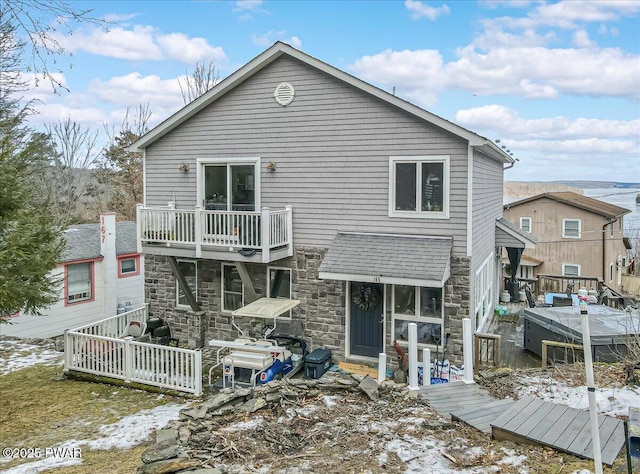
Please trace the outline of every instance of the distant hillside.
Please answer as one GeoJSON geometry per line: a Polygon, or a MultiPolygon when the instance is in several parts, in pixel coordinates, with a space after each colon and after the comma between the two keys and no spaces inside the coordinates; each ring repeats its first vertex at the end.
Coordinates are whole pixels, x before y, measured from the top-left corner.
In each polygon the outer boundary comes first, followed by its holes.
{"type": "Polygon", "coordinates": [[[505,181],[503,187],[504,198],[524,198],[533,196],[547,192],[558,192],[571,191],[580,194],[584,194],[582,188],[563,183],[556,182],[552,183],[548,182],[525,182],[505,181]]]}
{"type": "Polygon", "coordinates": [[[640,188],[640,183],[636,182],[622,182],[600,181],[554,181],[550,183],[556,184],[560,184],[573,186],[578,187],[583,189],[604,188],[640,188]]]}

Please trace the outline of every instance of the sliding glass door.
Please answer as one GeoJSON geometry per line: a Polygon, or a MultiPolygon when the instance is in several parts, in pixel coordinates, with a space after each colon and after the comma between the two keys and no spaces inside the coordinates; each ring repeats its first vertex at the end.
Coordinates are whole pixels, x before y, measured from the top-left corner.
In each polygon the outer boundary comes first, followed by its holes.
{"type": "Polygon", "coordinates": [[[251,164],[221,164],[204,165],[204,206],[206,210],[241,211],[256,211],[256,183],[255,166],[251,164]]]}

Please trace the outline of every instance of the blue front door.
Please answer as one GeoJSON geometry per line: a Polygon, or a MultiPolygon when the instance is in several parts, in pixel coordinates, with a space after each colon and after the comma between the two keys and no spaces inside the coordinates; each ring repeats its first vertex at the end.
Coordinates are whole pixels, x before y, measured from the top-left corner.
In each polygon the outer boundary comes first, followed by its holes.
{"type": "Polygon", "coordinates": [[[377,357],[383,350],[384,329],[383,320],[383,310],[384,288],[382,284],[350,282],[350,355],[377,357]]]}

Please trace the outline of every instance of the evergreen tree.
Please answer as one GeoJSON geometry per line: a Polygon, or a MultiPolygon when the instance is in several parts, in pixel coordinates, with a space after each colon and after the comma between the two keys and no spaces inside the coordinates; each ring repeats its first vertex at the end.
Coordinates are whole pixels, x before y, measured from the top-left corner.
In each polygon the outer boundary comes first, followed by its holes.
{"type": "Polygon", "coordinates": [[[52,304],[58,300],[59,279],[53,277],[50,273],[60,259],[63,246],[59,230],[54,224],[52,215],[48,210],[46,199],[33,184],[37,175],[44,171],[44,167],[51,157],[52,147],[46,135],[33,132],[23,124],[29,110],[4,95],[0,100],[0,187],[3,191],[0,195],[0,322],[6,322],[11,315],[18,311],[23,311],[29,314],[39,314],[39,310],[52,304]]]}

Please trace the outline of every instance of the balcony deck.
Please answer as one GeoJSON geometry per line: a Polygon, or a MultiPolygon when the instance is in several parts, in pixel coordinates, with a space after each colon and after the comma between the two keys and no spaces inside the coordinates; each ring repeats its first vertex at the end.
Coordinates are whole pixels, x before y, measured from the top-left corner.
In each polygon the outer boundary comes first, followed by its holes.
{"type": "Polygon", "coordinates": [[[198,206],[192,210],[175,209],[171,203],[165,207],[146,207],[139,205],[137,209],[138,241],[138,251],[148,254],[162,255],[186,258],[199,258],[219,260],[268,263],[293,255],[292,222],[292,208],[288,206],[281,210],[272,210],[265,208],[258,212],[242,211],[226,211],[204,210],[198,206]]]}

